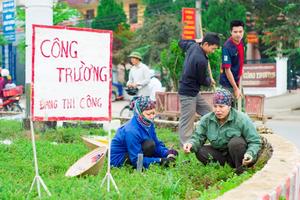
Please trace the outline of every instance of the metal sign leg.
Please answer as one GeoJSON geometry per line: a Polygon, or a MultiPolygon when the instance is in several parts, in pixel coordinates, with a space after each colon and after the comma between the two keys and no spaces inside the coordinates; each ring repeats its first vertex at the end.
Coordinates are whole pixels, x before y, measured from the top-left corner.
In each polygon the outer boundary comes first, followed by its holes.
{"type": "Polygon", "coordinates": [[[51,194],[41,177],[39,175],[38,165],[37,158],[36,148],[35,141],[34,133],[33,122],[31,119],[30,121],[31,134],[32,142],[33,152],[34,156],[35,172],[35,176],[31,185],[27,198],[28,200],[29,196],[30,193],[33,189],[35,182],[37,185],[37,189],[39,198],[41,198],[41,194],[40,185],[40,183],[48,195],[49,196],[51,196],[51,194]]]}
{"type": "Polygon", "coordinates": [[[110,179],[117,192],[119,195],[119,191],[117,186],[110,172],[110,160],[111,144],[111,126],[110,128],[111,122],[109,122],[109,126],[108,130],[109,128],[108,141],[108,157],[107,172],[101,183],[101,188],[104,184],[106,179],[107,181],[107,190],[109,193],[110,189],[110,179]]]}

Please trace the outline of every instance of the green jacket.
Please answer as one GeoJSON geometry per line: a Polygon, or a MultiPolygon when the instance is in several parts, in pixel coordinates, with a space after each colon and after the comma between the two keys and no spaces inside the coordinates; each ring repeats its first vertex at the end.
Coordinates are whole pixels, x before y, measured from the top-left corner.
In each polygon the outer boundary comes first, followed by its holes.
{"type": "Polygon", "coordinates": [[[257,132],[255,127],[251,120],[247,115],[232,108],[231,109],[227,121],[222,125],[220,125],[213,111],[203,116],[197,125],[196,130],[193,134],[191,138],[188,142],[192,144],[192,151],[197,152],[205,143],[207,138],[213,148],[218,149],[227,149],[227,145],[229,141],[232,137],[243,137],[247,144],[247,148],[246,152],[253,156],[255,160],[259,151],[261,147],[261,142],[260,137],[257,132]]]}

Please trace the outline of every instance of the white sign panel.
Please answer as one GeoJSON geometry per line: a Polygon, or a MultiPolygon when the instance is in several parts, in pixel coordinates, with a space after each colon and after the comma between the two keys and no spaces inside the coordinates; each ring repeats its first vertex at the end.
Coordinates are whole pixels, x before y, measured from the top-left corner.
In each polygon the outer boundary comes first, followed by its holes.
{"type": "Polygon", "coordinates": [[[32,85],[31,108],[32,117],[34,121],[49,121],[72,120],[104,120],[106,121],[111,120],[111,79],[112,75],[111,71],[112,53],[112,32],[101,30],[72,28],[53,26],[33,25],[32,85]]]}

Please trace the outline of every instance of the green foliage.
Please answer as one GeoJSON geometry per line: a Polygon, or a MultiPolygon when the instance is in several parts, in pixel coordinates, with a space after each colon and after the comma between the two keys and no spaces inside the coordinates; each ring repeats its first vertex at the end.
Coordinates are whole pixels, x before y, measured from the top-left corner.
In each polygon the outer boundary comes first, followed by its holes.
{"type": "Polygon", "coordinates": [[[255,0],[250,2],[246,0],[238,0],[241,2],[247,7],[247,9],[251,14],[251,24],[255,26],[251,28],[259,33],[260,41],[262,45],[260,45],[260,49],[265,51],[263,56],[289,56],[294,54],[298,51],[299,53],[300,49],[297,45],[300,38],[299,19],[300,9],[300,5],[298,0],[283,1],[272,0],[266,1],[255,0]]]}
{"type": "MultiPolygon", "coordinates": [[[[80,128],[61,128],[56,131],[54,130],[44,133],[39,133],[36,141],[36,145],[39,168],[39,172],[45,183],[52,194],[49,198],[41,187],[43,199],[121,199],[154,199],[210,199],[238,185],[244,180],[250,177],[255,172],[251,171],[241,176],[236,176],[231,168],[227,165],[223,167],[215,163],[204,166],[197,160],[194,154],[187,155],[180,151],[176,163],[176,167],[163,168],[158,165],[151,165],[149,169],[139,173],[130,166],[125,166],[121,168],[112,168],[111,172],[120,191],[118,195],[111,184],[111,192],[106,192],[106,186],[100,188],[99,186],[106,173],[106,160],[104,166],[97,176],[87,176],[79,178],[67,178],[64,175],[68,168],[89,151],[82,142],[76,139],[81,134],[95,133],[94,131],[84,130],[80,128]],[[70,143],[60,142],[56,139],[62,137],[53,135],[64,135],[70,143]],[[75,140],[71,141],[69,139],[74,135],[75,140]]],[[[23,136],[21,126],[22,122],[4,121],[0,121],[0,137],[5,139],[7,135],[14,135],[12,146],[0,144],[0,193],[1,199],[24,199],[27,195],[34,177],[33,154],[31,140],[23,136]]],[[[165,142],[166,146],[179,149],[178,135],[167,129],[157,129],[158,138],[165,142]]],[[[28,197],[31,199],[37,198],[36,185],[28,197]]]]}
{"type": "Polygon", "coordinates": [[[167,89],[171,88],[178,92],[178,85],[182,70],[184,59],[184,54],[178,44],[178,40],[172,40],[168,49],[164,49],[161,53],[161,55],[160,60],[161,60],[160,64],[163,70],[167,72],[167,75],[162,77],[162,81],[163,83],[168,85],[167,89]]]}
{"type": "Polygon", "coordinates": [[[224,40],[230,36],[230,22],[235,19],[237,19],[241,20],[245,22],[246,20],[246,10],[244,6],[240,4],[237,4],[236,1],[232,0],[218,1],[220,0],[209,0],[209,5],[207,9],[202,11],[202,19],[204,30],[204,32],[215,32],[220,34],[224,40]]]}
{"type": "MultiPolygon", "coordinates": [[[[80,12],[76,9],[72,8],[65,2],[58,2],[54,4],[53,9],[53,24],[56,25],[64,21],[69,20],[73,18],[77,18],[81,16],[80,12]]],[[[24,7],[17,7],[16,10],[16,18],[19,22],[19,26],[21,27],[25,27],[25,19],[26,15],[24,7]]],[[[18,43],[17,49],[18,49],[19,58],[19,62],[21,63],[25,63],[25,50],[26,46],[25,43],[25,39],[21,39],[18,43]]],[[[0,40],[0,45],[1,43],[1,38],[0,40]]]]}
{"type": "Polygon", "coordinates": [[[220,67],[222,60],[221,54],[222,54],[221,48],[220,48],[216,50],[215,51],[215,52],[211,54],[208,55],[209,60],[212,72],[213,77],[217,84],[219,83],[220,71],[220,67]]]}
{"type": "Polygon", "coordinates": [[[0,139],[13,139],[17,137],[19,135],[23,128],[21,123],[17,121],[4,120],[0,120],[0,139]]]}
{"type": "Polygon", "coordinates": [[[146,5],[147,5],[145,10],[144,15],[147,18],[151,18],[156,16],[154,15],[158,15],[170,13],[172,11],[173,1],[174,0],[143,0],[146,5]]]}
{"type": "Polygon", "coordinates": [[[97,29],[113,30],[113,31],[117,30],[119,25],[127,26],[126,25],[126,15],[123,9],[122,4],[118,4],[115,0],[101,0],[97,10],[97,15],[95,18],[92,23],[92,28],[97,29]]]}
{"type": "Polygon", "coordinates": [[[191,8],[195,7],[195,0],[183,0],[185,1],[179,0],[175,0],[177,1],[171,0],[143,0],[144,4],[145,2],[146,8],[144,14],[145,19],[146,21],[150,18],[155,18],[162,14],[174,14],[178,21],[182,20],[181,19],[181,10],[183,7],[187,7],[191,8]]]}
{"type": "Polygon", "coordinates": [[[176,15],[169,14],[165,15],[159,15],[158,18],[153,19],[146,21],[142,28],[141,28],[136,31],[132,40],[119,51],[119,57],[124,58],[124,63],[128,55],[134,50],[147,47],[147,51],[143,57],[143,62],[147,64],[154,65],[160,62],[160,55],[161,51],[169,46],[170,42],[174,39],[178,39],[180,36],[180,25],[176,19],[176,15]]]}
{"type": "Polygon", "coordinates": [[[75,8],[71,8],[66,2],[58,2],[54,4],[53,9],[53,24],[55,25],[67,20],[74,19],[81,17],[81,16],[80,12],[76,9],[75,8]]]}

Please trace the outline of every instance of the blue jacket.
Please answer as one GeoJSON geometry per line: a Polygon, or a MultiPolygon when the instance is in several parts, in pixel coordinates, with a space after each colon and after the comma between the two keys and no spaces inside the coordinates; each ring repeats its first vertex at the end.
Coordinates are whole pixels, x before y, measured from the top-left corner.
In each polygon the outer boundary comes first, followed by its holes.
{"type": "Polygon", "coordinates": [[[209,77],[208,75],[207,77],[208,58],[202,48],[194,40],[180,40],[179,45],[181,49],[185,52],[185,57],[183,69],[180,81],[179,82],[179,94],[181,95],[194,97],[199,93],[201,85],[208,86],[210,85],[211,81],[209,77]]]}
{"type": "Polygon", "coordinates": [[[155,143],[156,148],[154,157],[143,157],[143,167],[148,168],[150,164],[155,163],[159,163],[161,158],[166,158],[168,150],[162,142],[157,139],[153,122],[149,128],[140,124],[137,119],[136,113],[133,118],[125,124],[118,129],[116,134],[111,143],[111,166],[118,167],[122,166],[125,162],[126,154],[128,154],[130,161],[135,168],[137,164],[137,158],[139,153],[142,153],[142,143],[146,140],[152,139],[155,143]]]}

